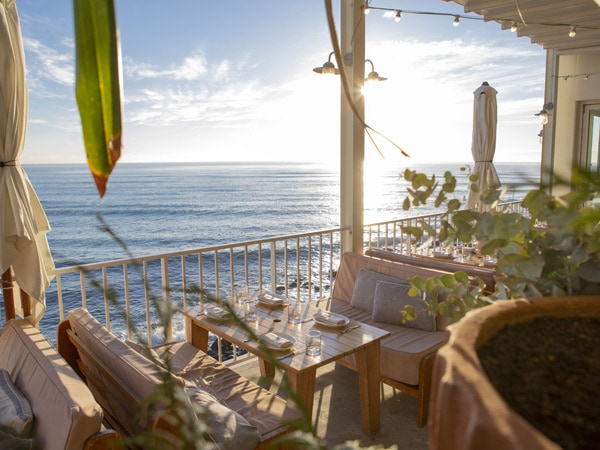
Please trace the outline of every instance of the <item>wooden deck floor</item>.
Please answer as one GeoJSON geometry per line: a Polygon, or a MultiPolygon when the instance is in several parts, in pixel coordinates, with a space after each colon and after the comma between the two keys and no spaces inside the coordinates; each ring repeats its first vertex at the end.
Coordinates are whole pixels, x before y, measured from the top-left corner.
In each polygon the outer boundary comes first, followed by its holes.
{"type": "MultiPolygon", "coordinates": [[[[385,385],[382,385],[381,426],[380,433],[371,438],[363,434],[361,428],[357,373],[339,364],[330,364],[318,370],[315,391],[313,418],[318,436],[324,439],[329,447],[349,441],[359,440],[363,447],[380,444],[386,447],[397,445],[398,450],[427,450],[429,446],[428,427],[418,428],[416,424],[417,399],[385,385]]],[[[233,368],[246,377],[283,396],[286,394],[280,389],[281,374],[268,384],[260,379],[257,360],[253,360],[233,368]]]]}

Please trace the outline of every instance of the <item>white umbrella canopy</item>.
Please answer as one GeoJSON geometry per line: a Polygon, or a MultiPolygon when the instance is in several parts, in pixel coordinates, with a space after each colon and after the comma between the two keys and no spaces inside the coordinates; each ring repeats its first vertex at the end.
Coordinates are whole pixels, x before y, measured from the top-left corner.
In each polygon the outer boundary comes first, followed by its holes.
{"type": "Polygon", "coordinates": [[[16,309],[33,323],[37,323],[41,318],[45,309],[45,292],[53,276],[48,273],[55,268],[46,238],[46,234],[51,228],[36,193],[20,163],[20,157],[23,153],[28,112],[28,97],[25,76],[25,63],[20,24],[15,0],[0,0],[0,272],[3,276],[3,280],[11,280],[10,275],[14,273],[14,283],[4,284],[4,295],[5,307],[8,311],[7,301],[12,295],[16,299],[24,300],[29,296],[34,302],[16,309]]]}
{"type": "Polygon", "coordinates": [[[466,207],[470,209],[476,208],[480,211],[489,208],[480,201],[480,195],[487,191],[497,189],[501,184],[493,163],[496,144],[497,110],[496,90],[484,81],[481,86],[474,91],[474,102],[472,144],[471,152],[475,163],[473,173],[478,175],[477,183],[478,191],[469,190],[466,207]]]}

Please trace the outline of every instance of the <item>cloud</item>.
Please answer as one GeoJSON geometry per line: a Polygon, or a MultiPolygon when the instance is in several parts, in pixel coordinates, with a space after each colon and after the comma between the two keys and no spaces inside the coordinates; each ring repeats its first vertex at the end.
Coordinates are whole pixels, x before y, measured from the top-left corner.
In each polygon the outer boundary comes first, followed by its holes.
{"type": "Polygon", "coordinates": [[[62,45],[68,48],[70,52],[61,52],[44,44],[40,40],[24,38],[24,47],[28,54],[27,64],[27,68],[30,86],[38,86],[43,85],[44,81],[49,81],[66,86],[73,86],[75,79],[74,62],[72,41],[68,40],[63,40],[62,45]]]}
{"type": "Polygon", "coordinates": [[[145,63],[136,63],[132,58],[128,57],[124,59],[124,70],[127,77],[138,80],[149,79],[155,79],[188,80],[188,81],[201,79],[208,72],[206,58],[200,54],[195,54],[185,58],[179,65],[173,65],[166,69],[159,69],[151,64],[145,63]]]}

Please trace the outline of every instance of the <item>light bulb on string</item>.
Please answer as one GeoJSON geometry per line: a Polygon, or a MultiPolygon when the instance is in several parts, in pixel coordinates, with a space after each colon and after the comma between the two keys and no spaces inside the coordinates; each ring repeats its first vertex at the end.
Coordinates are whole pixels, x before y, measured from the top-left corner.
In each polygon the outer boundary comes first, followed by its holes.
{"type": "Polygon", "coordinates": [[[510,31],[511,30],[512,32],[516,32],[517,30],[517,24],[514,20],[511,25],[510,31]]]}
{"type": "Polygon", "coordinates": [[[453,21],[453,25],[454,27],[458,27],[460,23],[460,19],[459,16],[455,16],[453,21]]]}
{"type": "Polygon", "coordinates": [[[571,26],[570,29],[568,36],[572,38],[575,37],[577,33],[576,28],[575,26],[571,26]]]}
{"type": "Polygon", "coordinates": [[[401,11],[397,11],[395,15],[395,21],[398,22],[401,20],[401,11]]]}
{"type": "Polygon", "coordinates": [[[363,11],[365,15],[368,15],[370,12],[370,8],[368,4],[365,4],[363,7],[363,11]]]}

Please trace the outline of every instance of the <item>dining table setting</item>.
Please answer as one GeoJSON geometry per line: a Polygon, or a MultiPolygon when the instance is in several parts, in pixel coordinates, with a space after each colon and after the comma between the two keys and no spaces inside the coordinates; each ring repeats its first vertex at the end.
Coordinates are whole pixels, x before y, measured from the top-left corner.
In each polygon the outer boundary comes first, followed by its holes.
{"type": "Polygon", "coordinates": [[[296,392],[299,403],[310,413],[312,412],[316,372],[320,367],[353,354],[365,362],[359,372],[359,385],[364,432],[370,435],[378,431],[379,425],[379,413],[380,341],[388,332],[319,307],[319,302],[300,301],[279,293],[267,291],[252,293],[243,288],[241,292],[236,291],[231,301],[219,303],[205,303],[189,307],[182,311],[186,318],[187,340],[201,350],[207,351],[210,334],[220,337],[258,357],[262,377],[273,377],[277,366],[287,372],[289,383],[296,392]]]}

